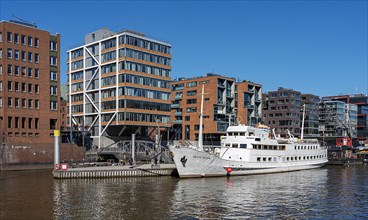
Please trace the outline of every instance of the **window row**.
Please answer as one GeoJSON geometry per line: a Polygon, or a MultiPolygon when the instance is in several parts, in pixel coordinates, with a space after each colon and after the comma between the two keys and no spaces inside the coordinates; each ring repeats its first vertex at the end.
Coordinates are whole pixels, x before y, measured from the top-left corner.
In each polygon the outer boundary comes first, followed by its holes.
{"type": "Polygon", "coordinates": [[[150,90],[138,88],[126,87],[120,87],[119,90],[119,96],[123,95],[140,97],[157,99],[166,100],[170,100],[170,94],[169,92],[165,92],[150,90]]]}
{"type": "MultiPolygon", "coordinates": [[[[40,136],[38,132],[34,133],[30,132],[29,134],[28,132],[28,136],[27,135],[27,133],[25,132],[19,133],[21,132],[14,132],[14,137],[20,137],[21,134],[22,137],[39,137],[40,136]]],[[[8,137],[13,137],[13,132],[8,132],[8,137]]]]}
{"type": "Polygon", "coordinates": [[[124,82],[132,83],[137,84],[148,86],[156,87],[161,88],[170,88],[169,85],[169,81],[162,80],[153,78],[145,77],[134,75],[129,74],[125,74],[123,75],[119,75],[119,83],[124,82]]]}
{"type": "Polygon", "coordinates": [[[130,49],[125,48],[119,50],[119,57],[128,57],[140,60],[151,62],[164,65],[170,66],[171,64],[171,59],[166,57],[160,56],[157,55],[144,52],[130,49]]]}
{"type": "MultiPolygon", "coordinates": [[[[27,61],[31,63],[34,61],[35,63],[39,63],[40,58],[38,53],[34,53],[30,52],[22,51],[16,49],[8,48],[7,51],[7,59],[11,59],[25,61],[23,62],[27,61]]],[[[0,49],[0,60],[2,57],[2,49],[0,49]]]]}
{"type": "MultiPolygon", "coordinates": [[[[27,89],[28,89],[28,93],[33,93],[34,90],[35,94],[39,94],[40,88],[38,84],[34,84],[34,86],[32,83],[28,83],[28,85],[27,87],[27,83],[23,83],[15,81],[16,82],[10,81],[8,81],[7,86],[7,88],[9,92],[13,91],[18,92],[27,93],[27,89]]],[[[3,89],[3,83],[4,82],[0,81],[0,91],[4,90],[3,89]]]]}
{"type": "Polygon", "coordinates": [[[169,77],[170,77],[171,72],[169,69],[165,69],[148,65],[135,63],[133,62],[125,61],[127,62],[120,62],[119,65],[119,70],[123,70],[123,69],[127,70],[131,70],[133,71],[146,73],[160,76],[169,77]]]}
{"type": "Polygon", "coordinates": [[[122,36],[120,36],[119,41],[120,44],[127,44],[143,48],[150,50],[152,50],[163,53],[167,54],[171,54],[171,47],[157,43],[142,39],[126,35],[122,36]]]}
{"type": "Polygon", "coordinates": [[[170,116],[164,115],[151,114],[143,113],[122,112],[121,112],[119,113],[118,114],[118,120],[121,121],[135,121],[148,122],[155,123],[158,121],[162,123],[168,123],[170,120],[170,116]]]}
{"type": "Polygon", "coordinates": [[[9,115],[8,120],[8,128],[12,128],[31,129],[39,129],[39,118],[35,118],[17,117],[10,117],[9,115]]]}
{"type": "MultiPolygon", "coordinates": [[[[16,44],[22,43],[20,44],[25,45],[27,44],[30,48],[31,47],[34,45],[35,48],[39,47],[39,38],[35,37],[34,38],[31,36],[21,35],[17,33],[7,32],[7,42],[9,43],[13,42],[16,44]]],[[[2,35],[1,32],[0,35],[2,35]]]]}
{"type": "MultiPolygon", "coordinates": [[[[8,64],[7,67],[7,74],[10,75],[20,76],[25,77],[33,78],[33,75],[35,78],[39,78],[40,74],[40,72],[38,68],[34,68],[34,69],[30,67],[26,68],[28,67],[14,65],[8,64]]],[[[0,75],[2,75],[2,65],[0,65],[0,75]]]]}
{"type": "MultiPolygon", "coordinates": [[[[313,160],[325,158],[328,156],[326,155],[316,155],[312,156],[301,156],[283,157],[279,159],[283,161],[281,162],[290,161],[298,161],[313,160]]],[[[257,162],[278,162],[277,157],[257,157],[257,162]]]]}
{"type": "MultiPolygon", "coordinates": [[[[36,108],[34,109],[39,109],[40,105],[40,103],[38,99],[34,100],[32,99],[20,98],[16,98],[8,97],[8,108],[12,108],[12,107],[16,108],[20,108],[20,107],[24,109],[31,109],[36,108]]],[[[1,106],[0,107],[2,107],[2,98],[0,97],[1,102],[1,106]]]]}

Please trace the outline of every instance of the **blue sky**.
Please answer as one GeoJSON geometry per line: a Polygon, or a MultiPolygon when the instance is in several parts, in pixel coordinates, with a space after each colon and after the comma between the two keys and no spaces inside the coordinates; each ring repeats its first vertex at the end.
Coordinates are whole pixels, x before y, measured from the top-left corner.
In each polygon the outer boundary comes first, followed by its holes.
{"type": "Polygon", "coordinates": [[[352,0],[346,1],[240,1],[90,1],[36,1],[0,0],[0,20],[11,20],[13,14],[19,17],[36,23],[39,28],[61,34],[62,43],[61,48],[61,71],[62,83],[66,82],[66,50],[83,44],[85,34],[104,27],[114,31],[129,29],[140,32],[157,39],[169,41],[173,46],[172,77],[193,77],[212,72],[242,80],[249,80],[263,85],[264,92],[276,90],[279,86],[322,96],[359,93],[367,93],[368,88],[367,55],[367,1],[352,0]]]}

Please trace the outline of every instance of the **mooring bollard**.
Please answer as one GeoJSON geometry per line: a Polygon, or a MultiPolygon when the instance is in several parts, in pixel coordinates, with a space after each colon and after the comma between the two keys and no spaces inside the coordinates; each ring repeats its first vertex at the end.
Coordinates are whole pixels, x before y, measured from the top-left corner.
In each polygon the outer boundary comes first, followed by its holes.
{"type": "Polygon", "coordinates": [[[54,169],[56,170],[60,168],[59,165],[60,167],[60,130],[54,130],[54,169]]]}

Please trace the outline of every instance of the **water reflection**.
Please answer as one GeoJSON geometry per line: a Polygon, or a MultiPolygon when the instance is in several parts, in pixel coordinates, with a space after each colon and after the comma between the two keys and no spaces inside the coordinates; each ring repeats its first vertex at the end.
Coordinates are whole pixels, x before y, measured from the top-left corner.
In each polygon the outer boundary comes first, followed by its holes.
{"type": "Polygon", "coordinates": [[[171,177],[165,178],[123,178],[101,179],[81,179],[59,180],[54,180],[54,203],[53,212],[55,218],[62,218],[76,217],[86,219],[118,219],[150,219],[155,218],[160,219],[160,216],[169,216],[170,208],[171,205],[169,204],[175,182],[171,177]]]}
{"type": "Polygon", "coordinates": [[[222,178],[190,179],[181,179],[170,177],[91,179],[54,180],[50,171],[0,172],[0,219],[249,219],[267,219],[271,218],[284,219],[368,219],[368,212],[366,205],[368,198],[368,166],[331,167],[306,171],[264,175],[222,178]]]}

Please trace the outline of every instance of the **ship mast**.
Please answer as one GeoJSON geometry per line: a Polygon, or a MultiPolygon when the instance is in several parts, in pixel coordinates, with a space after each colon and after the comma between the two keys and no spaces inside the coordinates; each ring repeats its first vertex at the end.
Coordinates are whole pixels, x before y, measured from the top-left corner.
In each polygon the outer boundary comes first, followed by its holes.
{"type": "Polygon", "coordinates": [[[203,109],[204,93],[204,84],[202,84],[201,102],[200,117],[199,131],[198,142],[198,150],[203,151],[203,109]]]}
{"type": "Polygon", "coordinates": [[[303,112],[302,121],[301,136],[301,141],[303,141],[304,130],[304,126],[305,114],[305,104],[303,104],[303,112]]]}

